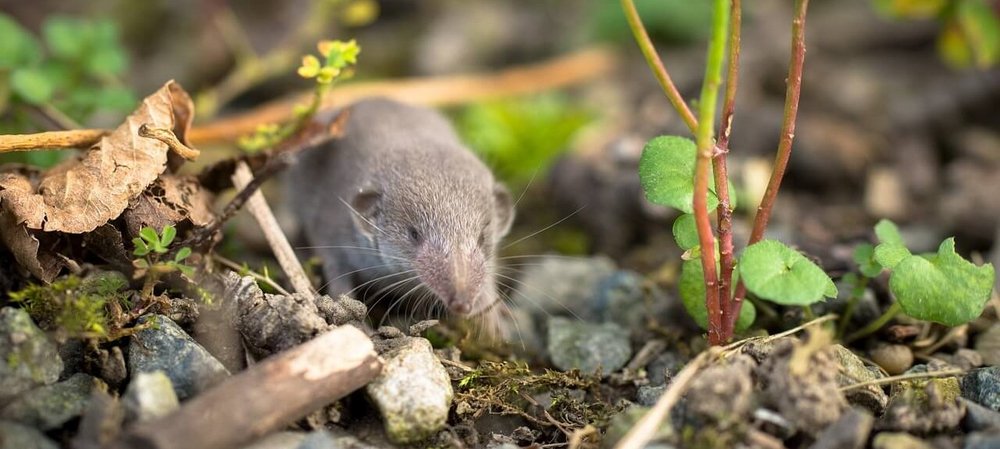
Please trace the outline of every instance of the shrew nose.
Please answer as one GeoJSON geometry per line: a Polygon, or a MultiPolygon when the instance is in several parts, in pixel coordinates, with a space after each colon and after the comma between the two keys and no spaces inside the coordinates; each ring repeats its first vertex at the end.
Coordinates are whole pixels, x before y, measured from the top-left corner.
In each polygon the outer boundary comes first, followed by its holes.
{"type": "Polygon", "coordinates": [[[449,307],[452,312],[457,314],[464,315],[470,313],[471,309],[470,303],[463,301],[454,301],[454,300],[450,303],[449,307]]]}

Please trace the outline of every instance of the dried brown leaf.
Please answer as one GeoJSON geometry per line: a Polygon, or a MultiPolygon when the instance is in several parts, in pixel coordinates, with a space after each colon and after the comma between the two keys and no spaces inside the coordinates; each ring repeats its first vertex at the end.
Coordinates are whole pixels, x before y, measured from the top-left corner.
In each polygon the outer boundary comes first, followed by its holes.
{"type": "Polygon", "coordinates": [[[24,224],[29,229],[77,234],[90,231],[119,216],[126,208],[131,200],[140,194],[165,170],[169,147],[158,140],[141,137],[136,132],[144,123],[152,127],[172,129],[178,137],[184,136],[190,123],[193,105],[187,93],[171,80],[149,97],[117,128],[79,158],[53,168],[44,174],[36,190],[24,182],[11,182],[6,185],[0,184],[0,207],[13,214],[17,222],[24,224]]]}

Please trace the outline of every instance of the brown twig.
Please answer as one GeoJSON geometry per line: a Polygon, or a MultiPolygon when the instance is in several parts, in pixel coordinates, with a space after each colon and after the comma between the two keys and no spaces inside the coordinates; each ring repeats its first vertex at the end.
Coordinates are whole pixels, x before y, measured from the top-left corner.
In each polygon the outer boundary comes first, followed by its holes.
{"type": "MultiPolygon", "coordinates": [[[[765,231],[790,157],[794,135],[802,82],[802,74],[806,50],[805,45],[805,34],[806,16],[809,0],[795,0],[794,5],[795,12],[792,24],[792,48],[788,72],[783,121],[779,144],[771,176],[763,197],[755,215],[753,227],[748,245],[752,245],[762,239],[765,231]]],[[[739,313],[739,308],[746,293],[746,286],[741,282],[737,287],[735,298],[736,309],[734,313],[739,313]]]]}
{"type": "Polygon", "coordinates": [[[727,66],[726,86],[720,131],[713,162],[716,191],[719,201],[717,210],[720,259],[719,299],[722,306],[723,322],[723,335],[732,336],[738,319],[739,307],[736,300],[732,298],[732,280],[734,268],[734,251],[732,229],[732,209],[728,184],[727,156],[729,151],[729,143],[732,127],[738,83],[741,36],[741,0],[731,0],[730,19],[729,54],[727,66]]]}
{"type": "Polygon", "coordinates": [[[134,425],[109,447],[116,449],[132,448],[175,449],[191,448],[216,449],[239,447],[272,431],[282,428],[316,409],[332,402],[365,385],[379,373],[382,365],[369,338],[360,330],[349,325],[337,328],[301,345],[271,357],[188,401],[178,410],[164,417],[134,425]]]}
{"type": "Polygon", "coordinates": [[[58,149],[87,148],[99,142],[100,138],[111,132],[111,130],[89,129],[82,130],[56,131],[28,134],[0,135],[0,153],[35,150],[40,149],[58,149]]]}
{"type": "MultiPolygon", "coordinates": [[[[593,47],[542,62],[512,67],[495,73],[459,75],[424,78],[407,78],[392,80],[356,83],[333,87],[322,104],[321,109],[338,108],[367,97],[380,96],[414,104],[430,106],[449,106],[508,96],[530,94],[571,86],[606,77],[618,65],[614,51],[605,47],[593,47]]],[[[258,125],[266,123],[278,123],[290,120],[294,106],[308,100],[314,93],[310,90],[294,94],[287,98],[263,104],[247,112],[216,120],[190,129],[185,140],[196,146],[202,146],[230,142],[243,135],[253,133],[258,125]]],[[[25,135],[0,135],[0,153],[12,151],[24,151],[42,148],[88,148],[111,130],[90,129],[25,135]]]]}
{"type": "MultiPolygon", "coordinates": [[[[296,292],[311,298],[315,298],[315,293],[309,280],[296,256],[292,247],[285,236],[262,194],[258,190],[252,194],[247,202],[247,208],[257,221],[276,258],[296,292]]],[[[239,162],[232,177],[234,185],[239,189],[243,189],[253,181],[253,174],[246,162],[239,162]]]]}
{"type": "Polygon", "coordinates": [[[966,370],[956,369],[951,370],[935,371],[919,373],[912,373],[886,377],[844,386],[839,389],[842,392],[874,385],[881,385],[893,383],[901,381],[920,379],[924,379],[944,377],[951,377],[965,374],[966,370]]]}
{"type": "Polygon", "coordinates": [[[718,354],[718,348],[713,348],[708,351],[701,353],[686,365],[674,378],[667,389],[652,408],[638,421],[614,447],[616,449],[628,449],[644,447],[655,435],[661,424],[669,415],[672,408],[678,401],[686,390],[688,385],[709,359],[718,354]]]}
{"type": "Polygon", "coordinates": [[[255,272],[247,267],[241,265],[218,254],[213,254],[212,259],[226,267],[242,275],[245,274],[252,277],[256,280],[264,283],[271,287],[278,293],[282,295],[288,296],[291,294],[287,291],[271,278],[255,272]]]}
{"type": "Polygon", "coordinates": [[[641,21],[633,0],[620,0],[630,27],[644,57],[666,96],[692,133],[696,133],[698,126],[698,120],[685,101],[673,82],[641,21]]]}
{"type": "Polygon", "coordinates": [[[152,127],[144,123],[139,127],[138,132],[139,136],[158,140],[166,145],[173,151],[185,159],[190,160],[196,159],[200,154],[199,150],[191,148],[179,141],[173,131],[169,129],[152,127]]]}

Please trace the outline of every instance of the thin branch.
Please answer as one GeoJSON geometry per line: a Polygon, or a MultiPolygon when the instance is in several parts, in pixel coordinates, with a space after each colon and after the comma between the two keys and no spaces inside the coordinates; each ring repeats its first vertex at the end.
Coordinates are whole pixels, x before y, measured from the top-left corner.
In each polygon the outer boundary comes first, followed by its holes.
{"type": "Polygon", "coordinates": [[[910,380],[958,376],[966,373],[966,370],[956,369],[949,370],[915,373],[905,374],[881,378],[863,382],[845,386],[838,389],[842,392],[875,385],[881,385],[910,380]]]}
{"type": "Polygon", "coordinates": [[[722,307],[720,301],[714,239],[707,203],[714,145],[713,138],[715,115],[719,90],[722,80],[722,69],[726,46],[729,5],[728,0],[715,0],[712,29],[712,35],[709,42],[706,69],[699,104],[699,124],[696,135],[697,155],[694,184],[693,210],[700,244],[702,265],[706,290],[706,304],[708,312],[708,333],[709,343],[713,345],[722,345],[730,337],[723,334],[722,307]]]}
{"type": "Polygon", "coordinates": [[[717,210],[720,253],[720,265],[719,298],[723,314],[723,335],[730,336],[734,333],[740,310],[740,302],[731,298],[734,263],[734,250],[732,230],[732,209],[728,184],[727,158],[732,127],[738,83],[741,42],[741,0],[731,0],[730,11],[730,23],[729,52],[725,94],[722,115],[721,127],[713,162],[716,190],[720,202],[717,210]]]}
{"type": "Polygon", "coordinates": [[[212,257],[215,261],[238,273],[248,275],[252,277],[256,280],[264,283],[274,289],[278,293],[285,296],[290,296],[291,294],[272,279],[270,277],[262,275],[252,270],[218,254],[213,254],[212,257]]]}
{"type": "Polygon", "coordinates": [[[847,344],[854,342],[879,330],[884,326],[903,310],[898,302],[894,302],[882,315],[861,329],[849,335],[844,339],[844,343],[847,344]]]}
{"type": "Polygon", "coordinates": [[[657,79],[668,99],[692,133],[697,133],[698,121],[678,90],[672,80],[657,52],[642,23],[633,0],[620,0],[627,20],[636,41],[654,75],[657,79]]]}
{"type": "MultiPolygon", "coordinates": [[[[771,176],[763,197],[755,215],[753,227],[748,245],[752,245],[762,239],[768,223],[791,153],[801,90],[803,66],[806,51],[805,44],[805,32],[806,16],[809,0],[795,0],[794,5],[795,12],[792,24],[792,48],[789,66],[783,121],[779,144],[771,176]]],[[[736,291],[736,302],[745,297],[746,289],[741,282],[736,291]]]]}
{"type": "MultiPolygon", "coordinates": [[[[297,293],[305,295],[310,298],[315,298],[315,293],[310,282],[296,256],[293,249],[285,236],[262,194],[257,190],[247,202],[247,209],[254,217],[260,226],[280,265],[297,293]]],[[[249,185],[253,178],[253,174],[245,161],[237,164],[236,171],[233,175],[233,183],[238,189],[242,189],[249,185]]]]}
{"type": "Polygon", "coordinates": [[[662,422],[667,419],[672,408],[678,401],[686,390],[688,385],[700,370],[715,353],[714,349],[702,353],[696,357],[683,368],[672,381],[667,389],[652,408],[638,421],[614,447],[616,449],[627,449],[644,447],[656,434],[660,427],[662,422]]]}
{"type": "Polygon", "coordinates": [[[101,138],[112,130],[88,129],[83,130],[59,131],[46,132],[31,134],[0,135],[0,153],[52,149],[87,148],[97,143],[101,138]]]}

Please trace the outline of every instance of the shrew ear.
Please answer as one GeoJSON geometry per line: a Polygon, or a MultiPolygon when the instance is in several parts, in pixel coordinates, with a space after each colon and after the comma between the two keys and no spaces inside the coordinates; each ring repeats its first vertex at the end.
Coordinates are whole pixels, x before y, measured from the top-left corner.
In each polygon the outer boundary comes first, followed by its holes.
{"type": "Polygon", "coordinates": [[[509,232],[515,216],[515,212],[511,194],[505,186],[499,183],[495,183],[493,191],[494,195],[495,238],[498,241],[509,232]]]}
{"type": "Polygon", "coordinates": [[[368,238],[372,239],[378,229],[375,223],[381,204],[381,192],[374,189],[367,188],[363,188],[356,193],[350,201],[351,215],[356,227],[368,238]]]}

